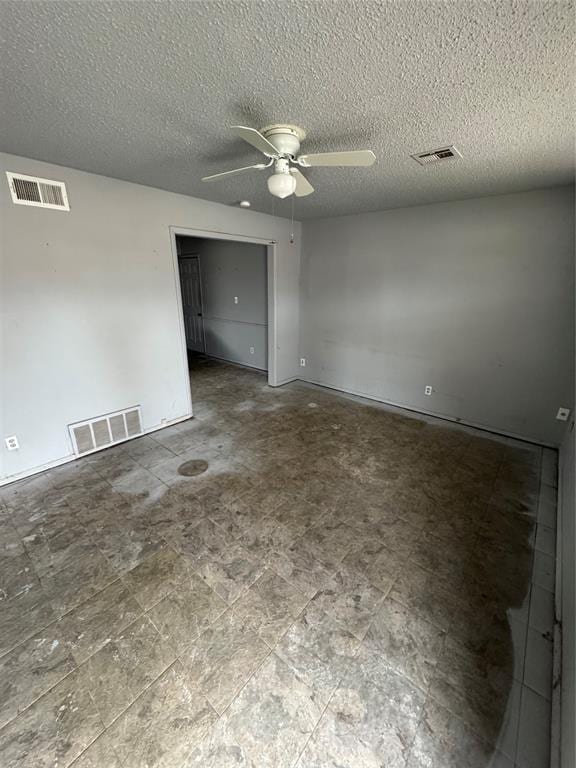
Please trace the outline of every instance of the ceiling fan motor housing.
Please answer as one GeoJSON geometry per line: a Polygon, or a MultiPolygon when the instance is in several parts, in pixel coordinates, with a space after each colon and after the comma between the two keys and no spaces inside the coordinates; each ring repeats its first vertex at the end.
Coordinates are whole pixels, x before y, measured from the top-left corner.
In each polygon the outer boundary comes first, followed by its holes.
{"type": "Polygon", "coordinates": [[[281,124],[276,124],[263,128],[260,132],[277,150],[279,155],[284,156],[296,156],[300,149],[300,143],[305,137],[305,132],[297,126],[281,124]]]}

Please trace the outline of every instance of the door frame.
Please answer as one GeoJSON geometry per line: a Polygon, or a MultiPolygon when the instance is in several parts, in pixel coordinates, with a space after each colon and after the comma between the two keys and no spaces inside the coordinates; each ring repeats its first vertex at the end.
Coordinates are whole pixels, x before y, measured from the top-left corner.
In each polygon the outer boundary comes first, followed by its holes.
{"type": "MultiPolygon", "coordinates": [[[[206,338],[204,320],[204,307],[202,287],[202,282],[201,263],[200,254],[186,254],[178,256],[178,266],[181,259],[196,259],[198,267],[199,292],[200,298],[201,317],[202,333],[203,353],[206,353],[206,338]]],[[[182,296],[181,291],[181,283],[180,272],[179,270],[180,288],[180,297],[182,296]]],[[[187,342],[186,344],[187,352],[188,352],[187,342]]],[[[186,336],[185,341],[186,343],[186,336]]]]}
{"type": "Polygon", "coordinates": [[[180,339],[180,351],[183,379],[187,384],[186,396],[188,407],[188,417],[193,416],[193,402],[191,390],[183,312],[176,236],[186,236],[207,239],[233,241],[245,243],[252,243],[266,246],[267,252],[267,348],[268,370],[268,384],[273,387],[278,386],[276,348],[277,350],[277,272],[276,265],[277,261],[276,242],[266,238],[260,238],[239,234],[189,228],[177,226],[169,226],[171,247],[180,339]]]}

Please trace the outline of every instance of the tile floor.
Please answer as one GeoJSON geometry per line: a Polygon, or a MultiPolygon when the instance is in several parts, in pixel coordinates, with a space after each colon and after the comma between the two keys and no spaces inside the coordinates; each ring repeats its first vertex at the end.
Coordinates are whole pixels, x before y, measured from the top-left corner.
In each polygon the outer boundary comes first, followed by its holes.
{"type": "Polygon", "coordinates": [[[556,495],[556,452],[358,402],[298,383],[271,390],[259,373],[208,361],[196,363],[192,379],[197,418],[0,489],[0,763],[6,768],[323,768],[543,768],[548,765],[550,720],[556,495]],[[190,460],[206,460],[208,471],[189,478],[178,473],[179,466],[190,460]]]}

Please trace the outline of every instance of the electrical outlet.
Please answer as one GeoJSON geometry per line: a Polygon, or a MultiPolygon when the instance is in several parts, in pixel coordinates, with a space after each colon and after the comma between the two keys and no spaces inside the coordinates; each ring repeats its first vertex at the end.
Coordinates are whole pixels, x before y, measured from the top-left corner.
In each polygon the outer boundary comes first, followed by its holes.
{"type": "Polygon", "coordinates": [[[252,346],[251,345],[249,352],[250,350],[250,354],[253,355],[255,352],[255,348],[252,346]]]}
{"type": "Polygon", "coordinates": [[[6,438],[5,437],[5,442],[6,446],[9,451],[17,450],[19,449],[19,445],[18,441],[17,436],[13,435],[6,438]]]}
{"type": "Polygon", "coordinates": [[[557,420],[564,421],[566,422],[568,420],[570,413],[570,409],[561,407],[558,410],[556,417],[557,420]]]}
{"type": "Polygon", "coordinates": [[[426,384],[424,394],[427,396],[431,396],[433,391],[432,386],[426,384]]]}
{"type": "Polygon", "coordinates": [[[237,304],[238,304],[238,298],[236,295],[234,298],[234,303],[237,304]]]}
{"type": "Polygon", "coordinates": [[[300,361],[300,367],[305,367],[306,365],[306,360],[305,358],[301,358],[300,361]]]}

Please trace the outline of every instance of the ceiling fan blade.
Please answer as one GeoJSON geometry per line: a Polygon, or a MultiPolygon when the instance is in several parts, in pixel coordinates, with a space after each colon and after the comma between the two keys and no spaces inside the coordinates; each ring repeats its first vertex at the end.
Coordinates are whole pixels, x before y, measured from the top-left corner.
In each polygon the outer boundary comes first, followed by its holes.
{"type": "Polygon", "coordinates": [[[229,177],[246,172],[252,170],[262,170],[268,167],[268,164],[262,163],[219,173],[204,177],[202,179],[203,182],[214,181],[223,178],[229,177]]]}
{"type": "Polygon", "coordinates": [[[294,194],[298,197],[303,197],[315,192],[313,187],[306,178],[299,170],[295,168],[291,168],[290,172],[294,177],[296,181],[296,185],[294,194]]]}
{"type": "Polygon", "coordinates": [[[298,158],[298,163],[304,167],[331,166],[371,166],[374,162],[376,158],[375,154],[369,150],[356,150],[352,151],[334,152],[303,155],[298,158]]]}
{"type": "Polygon", "coordinates": [[[269,157],[278,157],[278,151],[271,142],[268,141],[260,132],[255,129],[243,126],[231,126],[232,130],[241,138],[269,157]]]}

